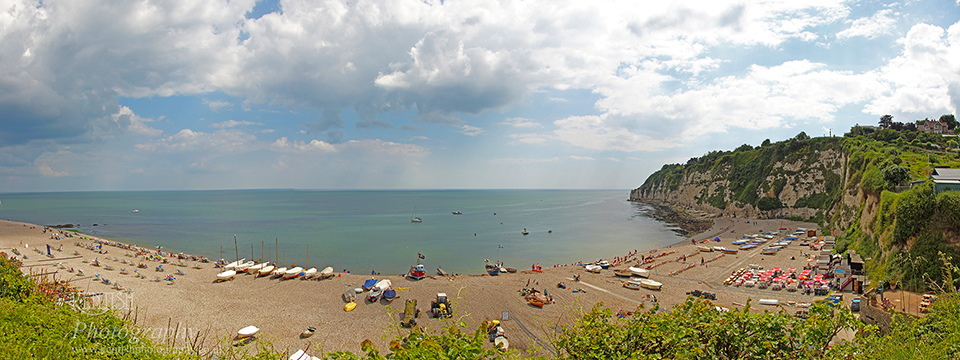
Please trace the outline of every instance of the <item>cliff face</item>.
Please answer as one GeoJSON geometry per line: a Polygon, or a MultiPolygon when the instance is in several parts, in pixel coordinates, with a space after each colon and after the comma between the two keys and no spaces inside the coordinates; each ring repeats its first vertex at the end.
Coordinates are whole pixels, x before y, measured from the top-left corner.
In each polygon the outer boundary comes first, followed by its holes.
{"type": "MultiPolygon", "coordinates": [[[[668,165],[653,175],[640,187],[631,191],[630,200],[651,200],[680,204],[710,212],[759,218],[788,218],[794,216],[806,219],[829,215],[835,202],[841,198],[843,184],[847,182],[846,168],[847,158],[838,139],[825,138],[820,141],[806,140],[775,144],[751,150],[743,150],[731,153],[720,152],[693,159],[685,165],[668,165]]],[[[858,195],[848,200],[859,203],[858,195]]]]}

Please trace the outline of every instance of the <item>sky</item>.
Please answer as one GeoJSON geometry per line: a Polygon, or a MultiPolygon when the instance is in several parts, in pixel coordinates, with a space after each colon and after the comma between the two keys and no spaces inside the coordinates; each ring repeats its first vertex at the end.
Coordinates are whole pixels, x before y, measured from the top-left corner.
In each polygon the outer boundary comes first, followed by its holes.
{"type": "Polygon", "coordinates": [[[708,152],[788,139],[802,131],[811,136],[841,135],[855,125],[875,125],[884,113],[904,122],[956,113],[960,107],[960,0],[887,2],[871,1],[586,1],[280,0],[34,1],[0,0],[0,192],[252,189],[633,189],[664,164],[679,163],[708,152]]]}

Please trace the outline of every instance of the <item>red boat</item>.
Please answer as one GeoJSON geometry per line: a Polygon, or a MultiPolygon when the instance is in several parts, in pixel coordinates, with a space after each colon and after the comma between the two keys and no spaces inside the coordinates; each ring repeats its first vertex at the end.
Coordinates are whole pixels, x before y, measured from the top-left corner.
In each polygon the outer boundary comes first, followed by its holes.
{"type": "Polygon", "coordinates": [[[411,267],[411,268],[408,275],[411,279],[419,280],[425,277],[426,272],[424,266],[420,264],[415,265],[411,267]]]}

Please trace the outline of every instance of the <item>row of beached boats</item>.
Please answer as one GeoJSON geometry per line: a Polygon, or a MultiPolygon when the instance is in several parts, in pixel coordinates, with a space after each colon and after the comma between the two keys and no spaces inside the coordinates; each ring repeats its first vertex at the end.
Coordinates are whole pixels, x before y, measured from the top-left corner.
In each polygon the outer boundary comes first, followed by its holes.
{"type": "MultiPolygon", "coordinates": [[[[644,288],[652,290],[660,290],[662,287],[662,283],[648,278],[650,275],[650,270],[636,266],[632,266],[625,269],[620,269],[614,270],[614,274],[619,277],[630,278],[635,276],[635,278],[630,279],[623,283],[623,287],[630,289],[637,289],[644,288]]],[[[609,268],[610,264],[605,260],[592,264],[588,264],[584,266],[586,270],[590,272],[599,273],[603,269],[609,268]]]]}
{"type": "Polygon", "coordinates": [[[334,276],[333,268],[329,266],[319,271],[314,267],[309,269],[305,269],[301,267],[285,268],[287,267],[277,267],[268,263],[257,263],[253,261],[246,261],[246,259],[241,259],[224,266],[224,271],[216,275],[217,281],[224,281],[231,280],[241,273],[253,274],[259,277],[268,276],[281,277],[285,279],[290,279],[300,277],[304,279],[311,279],[315,278],[322,279],[334,276]]]}

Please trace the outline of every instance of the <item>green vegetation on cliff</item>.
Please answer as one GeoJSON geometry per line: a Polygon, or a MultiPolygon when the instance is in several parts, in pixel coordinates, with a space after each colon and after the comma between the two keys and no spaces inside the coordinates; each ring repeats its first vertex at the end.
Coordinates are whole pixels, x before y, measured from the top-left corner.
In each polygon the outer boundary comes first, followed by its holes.
{"type": "Polygon", "coordinates": [[[926,180],[936,167],[959,168],[957,137],[915,131],[916,127],[888,121],[887,128],[879,130],[856,126],[843,137],[808,138],[804,132],[791,139],[775,143],[765,142],[759,147],[744,145],[733,151],[715,151],[690,160],[685,164],[669,164],[653,174],[631,194],[631,198],[676,201],[692,206],[711,207],[723,212],[761,217],[780,217],[818,222],[827,230],[846,234],[838,240],[838,250],[854,249],[868,259],[868,271],[872,278],[924,291],[928,282],[942,280],[937,263],[937,253],[942,252],[960,261],[960,194],[948,190],[935,195],[931,184],[909,187],[911,181],[926,180]]]}

